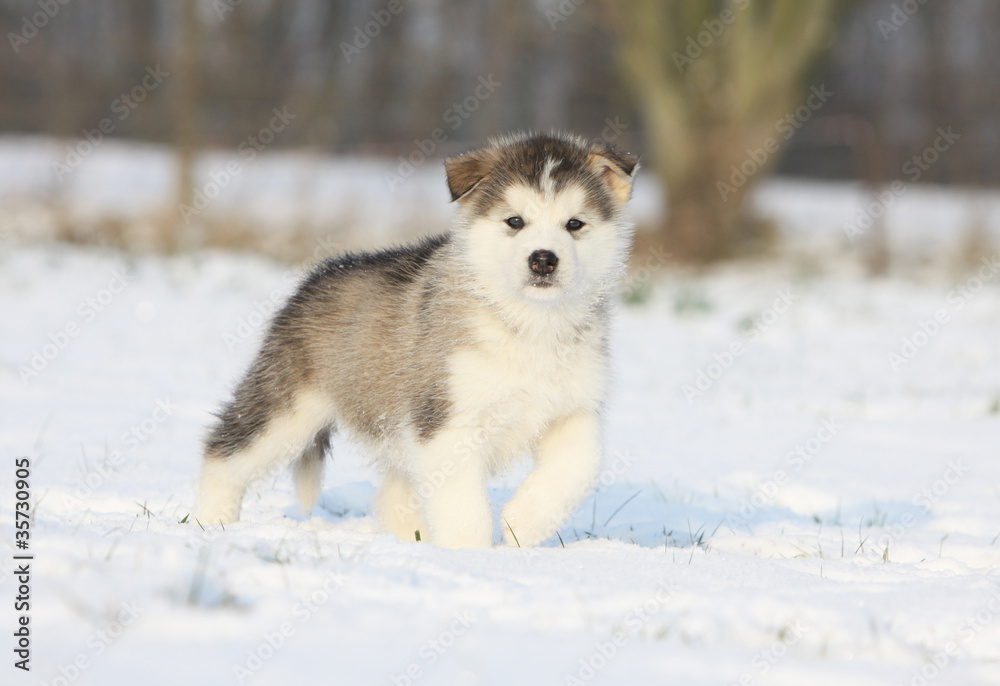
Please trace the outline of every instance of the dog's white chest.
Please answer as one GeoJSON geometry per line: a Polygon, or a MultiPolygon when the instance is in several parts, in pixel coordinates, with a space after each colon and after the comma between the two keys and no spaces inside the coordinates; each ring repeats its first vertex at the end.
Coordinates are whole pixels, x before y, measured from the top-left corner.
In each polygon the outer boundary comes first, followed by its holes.
{"type": "Polygon", "coordinates": [[[597,410],[604,397],[606,365],[598,334],[572,343],[560,344],[554,341],[514,335],[491,322],[482,322],[479,327],[480,338],[477,345],[457,351],[451,363],[450,393],[454,411],[454,420],[462,424],[481,426],[500,453],[519,453],[529,448],[539,435],[552,421],[582,410],[597,410]]]}

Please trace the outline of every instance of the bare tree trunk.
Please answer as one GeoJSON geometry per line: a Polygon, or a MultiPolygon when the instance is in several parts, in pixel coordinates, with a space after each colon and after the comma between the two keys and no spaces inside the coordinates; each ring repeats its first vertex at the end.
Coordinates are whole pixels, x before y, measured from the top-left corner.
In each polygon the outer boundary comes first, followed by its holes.
{"type": "Polygon", "coordinates": [[[202,224],[194,214],[180,211],[182,207],[192,208],[194,195],[194,171],[198,146],[198,74],[200,35],[197,0],[180,0],[179,38],[174,63],[174,142],[177,163],[176,188],[176,204],[179,218],[176,246],[181,249],[195,249],[204,243],[202,224]]]}
{"type": "Polygon", "coordinates": [[[713,0],[607,0],[606,5],[620,40],[620,63],[645,123],[651,147],[651,161],[668,196],[669,215],[661,231],[663,239],[677,258],[701,263],[725,257],[752,223],[745,220],[743,199],[775,161],[778,150],[787,138],[780,122],[794,111],[802,75],[822,46],[832,23],[831,0],[759,0],[718,4],[713,0]]]}

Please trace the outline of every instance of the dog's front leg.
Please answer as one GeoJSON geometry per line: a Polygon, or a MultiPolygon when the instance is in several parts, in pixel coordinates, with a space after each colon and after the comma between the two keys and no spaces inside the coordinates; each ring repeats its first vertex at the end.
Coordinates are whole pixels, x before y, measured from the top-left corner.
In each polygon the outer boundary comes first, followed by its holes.
{"type": "Polygon", "coordinates": [[[488,547],[492,545],[492,517],[487,489],[485,462],[472,447],[478,444],[466,431],[447,431],[434,438],[420,450],[418,473],[415,477],[418,492],[423,499],[424,511],[432,543],[445,547],[456,548],[488,547]]]}
{"type": "Polygon", "coordinates": [[[503,527],[505,540],[510,545],[531,546],[540,543],[551,536],[566,522],[573,511],[595,485],[601,460],[600,423],[596,413],[580,412],[552,424],[540,441],[535,457],[536,468],[530,473],[503,510],[503,527]]]}

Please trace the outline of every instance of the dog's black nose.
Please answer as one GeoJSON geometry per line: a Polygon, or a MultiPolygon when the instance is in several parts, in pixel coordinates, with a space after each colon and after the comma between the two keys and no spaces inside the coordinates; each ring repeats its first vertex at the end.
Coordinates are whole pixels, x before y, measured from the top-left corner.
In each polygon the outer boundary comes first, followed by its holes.
{"type": "Polygon", "coordinates": [[[556,269],[558,262],[558,258],[555,253],[547,250],[535,250],[528,258],[529,264],[531,271],[539,275],[546,276],[552,274],[556,269]]]}

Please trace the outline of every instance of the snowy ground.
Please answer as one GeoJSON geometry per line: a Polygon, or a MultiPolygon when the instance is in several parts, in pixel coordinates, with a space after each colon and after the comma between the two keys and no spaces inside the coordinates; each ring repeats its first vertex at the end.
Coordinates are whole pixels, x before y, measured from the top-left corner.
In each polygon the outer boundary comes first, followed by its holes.
{"type": "MultiPolygon", "coordinates": [[[[4,456],[0,521],[5,684],[552,684],[1000,684],[1000,275],[868,280],[841,269],[735,265],[701,275],[668,274],[651,286],[643,303],[621,307],[615,338],[615,389],[610,402],[603,483],[556,538],[539,548],[448,551],[380,534],[369,507],[377,479],[350,445],[337,442],[319,508],[305,519],[297,512],[287,476],[260,485],[248,498],[243,521],[220,532],[188,524],[204,426],[256,349],[262,311],[289,289],[296,274],[263,259],[217,254],[137,258],[87,249],[19,245],[0,253],[0,451],[4,456]],[[26,676],[11,666],[14,460],[16,456],[29,456],[36,509],[32,532],[32,672],[26,676]],[[945,321],[931,337],[920,332],[936,315],[945,321]],[[734,342],[741,355],[725,357],[734,342]]],[[[517,475],[491,489],[497,505],[510,495],[517,475]]]]}
{"type": "MultiPolygon", "coordinates": [[[[0,138],[0,507],[0,631],[7,637],[0,684],[497,684],[943,684],[1000,684],[1000,276],[992,266],[958,275],[947,258],[907,277],[861,277],[843,227],[872,209],[870,198],[853,185],[768,182],[755,197],[759,211],[774,217],[787,237],[813,246],[806,258],[728,266],[699,274],[671,272],[650,281],[646,267],[663,266],[655,253],[637,255],[633,285],[640,296],[621,306],[614,339],[615,385],[608,412],[605,471],[598,489],[554,540],[533,550],[446,551],[380,534],[369,509],[377,478],[351,446],[337,441],[319,508],[306,519],[297,511],[287,475],[262,484],[248,497],[243,522],[220,532],[188,523],[204,427],[256,350],[265,320],[300,275],[265,259],[216,253],[147,258],[44,243],[57,221],[88,222],[169,208],[170,158],[162,149],[107,141],[60,180],[50,163],[66,159],[65,141],[0,138]],[[30,457],[34,500],[30,676],[12,667],[15,457],[30,457]]],[[[441,169],[428,163],[396,189],[383,180],[394,164],[369,160],[339,161],[276,153],[248,163],[204,213],[248,212],[277,225],[302,220],[339,227],[366,216],[357,233],[319,237],[317,253],[445,224],[448,214],[441,169]]],[[[913,186],[881,202],[893,252],[953,253],[961,236],[975,223],[1000,236],[1000,197],[913,186]]],[[[640,221],[655,217],[662,204],[651,185],[640,181],[634,205],[640,221]]],[[[517,473],[493,486],[497,510],[519,480],[517,473]]],[[[220,153],[203,161],[205,179],[232,159],[220,153]]]]}

